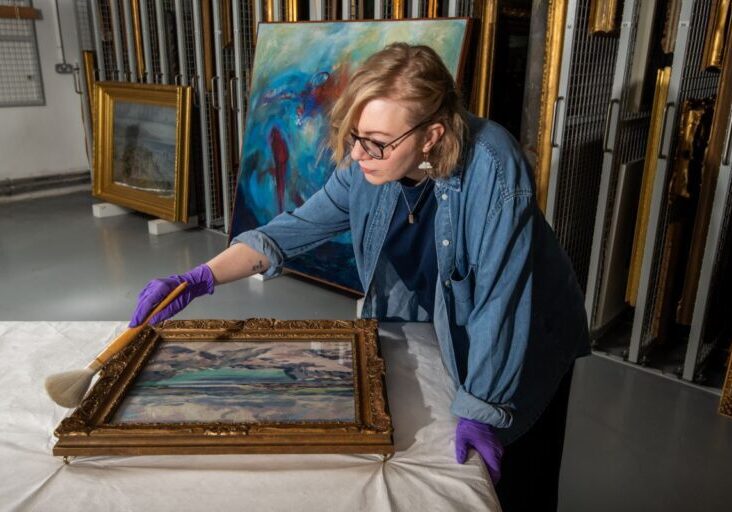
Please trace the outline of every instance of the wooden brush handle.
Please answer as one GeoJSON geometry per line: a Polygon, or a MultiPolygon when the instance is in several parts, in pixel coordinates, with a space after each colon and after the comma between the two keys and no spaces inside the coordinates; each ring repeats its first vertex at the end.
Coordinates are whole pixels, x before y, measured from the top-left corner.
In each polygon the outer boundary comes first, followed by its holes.
{"type": "Polygon", "coordinates": [[[187,281],[180,284],[161,301],[146,318],[143,323],[136,327],[129,328],[121,334],[114,340],[108,344],[96,358],[92,364],[96,363],[101,367],[110,358],[130,343],[134,338],[148,323],[152,318],[170,304],[187,286],[187,281]]]}

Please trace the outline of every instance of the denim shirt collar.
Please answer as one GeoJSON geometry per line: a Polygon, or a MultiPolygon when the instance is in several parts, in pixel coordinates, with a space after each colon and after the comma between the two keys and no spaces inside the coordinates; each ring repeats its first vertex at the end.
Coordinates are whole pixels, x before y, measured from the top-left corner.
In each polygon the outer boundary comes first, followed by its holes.
{"type": "Polygon", "coordinates": [[[457,164],[451,175],[445,178],[439,178],[435,179],[435,184],[434,191],[437,196],[446,190],[451,190],[456,192],[460,192],[462,188],[464,170],[471,141],[469,140],[465,142],[457,164]]]}

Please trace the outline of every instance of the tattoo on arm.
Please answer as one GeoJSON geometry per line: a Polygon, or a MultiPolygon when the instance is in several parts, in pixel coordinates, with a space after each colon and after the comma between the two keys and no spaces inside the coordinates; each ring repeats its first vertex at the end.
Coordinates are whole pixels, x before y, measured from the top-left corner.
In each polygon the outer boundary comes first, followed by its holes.
{"type": "Polygon", "coordinates": [[[253,264],[252,271],[255,272],[260,272],[266,269],[261,259],[254,266],[253,264]]]}

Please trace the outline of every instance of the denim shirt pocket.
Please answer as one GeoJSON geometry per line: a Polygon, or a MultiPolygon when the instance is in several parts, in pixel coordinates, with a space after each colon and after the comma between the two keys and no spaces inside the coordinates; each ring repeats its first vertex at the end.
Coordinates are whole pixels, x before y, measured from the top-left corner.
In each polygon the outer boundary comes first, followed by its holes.
{"type": "Polygon", "coordinates": [[[450,277],[451,287],[454,299],[455,319],[457,325],[465,326],[472,311],[474,306],[473,296],[475,275],[474,268],[471,265],[467,273],[463,278],[455,269],[450,277]]]}

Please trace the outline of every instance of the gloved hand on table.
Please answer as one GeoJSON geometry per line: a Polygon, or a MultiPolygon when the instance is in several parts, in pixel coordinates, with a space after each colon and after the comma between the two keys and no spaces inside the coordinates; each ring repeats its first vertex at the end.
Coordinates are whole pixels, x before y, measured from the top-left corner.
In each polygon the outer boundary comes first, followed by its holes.
{"type": "Polygon", "coordinates": [[[185,280],[188,284],[184,291],[164,309],[150,320],[150,324],[156,324],[173,316],[184,308],[194,299],[205,294],[213,294],[215,280],[211,270],[206,264],[202,264],[181,275],[172,275],[166,278],[155,279],[149,282],[139,294],[137,305],[131,319],[129,326],[135,327],[141,324],[152,310],[174,289],[185,280]]]}
{"type": "Polygon", "coordinates": [[[494,485],[497,484],[501,476],[501,461],[504,449],[491,426],[474,420],[460,418],[456,429],[455,452],[457,462],[463,464],[467,459],[469,448],[475,449],[486,464],[490,477],[494,485]]]}

